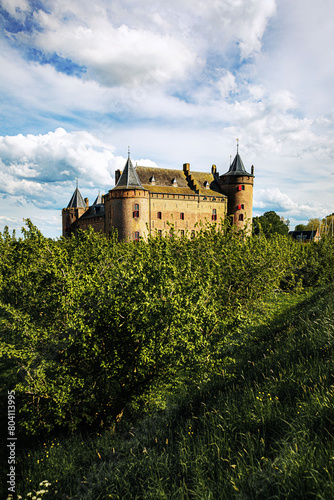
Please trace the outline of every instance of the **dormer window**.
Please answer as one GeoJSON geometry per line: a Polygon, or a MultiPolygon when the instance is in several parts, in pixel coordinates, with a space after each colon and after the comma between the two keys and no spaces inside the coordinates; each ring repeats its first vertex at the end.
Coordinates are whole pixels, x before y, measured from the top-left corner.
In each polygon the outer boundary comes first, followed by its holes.
{"type": "Polygon", "coordinates": [[[208,181],[205,181],[204,184],[205,189],[209,189],[210,187],[210,185],[208,181]]]}
{"type": "Polygon", "coordinates": [[[156,181],[154,175],[150,177],[149,181],[151,185],[155,185],[156,181]]]}
{"type": "Polygon", "coordinates": [[[173,187],[177,187],[177,183],[176,178],[173,178],[171,182],[172,182],[173,187]]]}

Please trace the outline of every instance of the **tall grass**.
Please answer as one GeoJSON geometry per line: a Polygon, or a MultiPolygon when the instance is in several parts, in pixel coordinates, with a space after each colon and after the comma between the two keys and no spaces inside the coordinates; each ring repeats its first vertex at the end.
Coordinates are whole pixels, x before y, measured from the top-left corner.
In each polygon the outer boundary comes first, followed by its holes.
{"type": "MultiPolygon", "coordinates": [[[[51,482],[50,498],[101,499],[261,499],[334,499],[334,366],[333,359],[334,337],[334,286],[316,292],[304,302],[273,316],[269,325],[248,326],[242,333],[238,332],[238,347],[233,350],[234,361],[225,367],[220,376],[209,381],[192,394],[186,393],[172,399],[164,411],[134,422],[127,421],[121,424],[116,431],[88,437],[76,436],[70,439],[45,444],[42,449],[29,453],[22,464],[22,478],[19,488],[25,494],[44,478],[51,482]]],[[[231,357],[228,346],[222,356],[231,357]]]]}

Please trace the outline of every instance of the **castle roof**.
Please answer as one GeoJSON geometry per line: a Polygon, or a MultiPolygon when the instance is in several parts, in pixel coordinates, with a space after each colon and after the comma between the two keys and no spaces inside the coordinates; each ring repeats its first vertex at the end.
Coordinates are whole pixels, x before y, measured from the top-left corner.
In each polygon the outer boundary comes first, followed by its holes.
{"type": "Polygon", "coordinates": [[[113,189],[126,189],[137,188],[144,189],[139,180],[135,167],[134,167],[130,158],[129,154],[128,157],[126,164],[117,184],[113,189]]]}
{"type": "Polygon", "coordinates": [[[254,177],[254,175],[247,172],[245,168],[242,160],[238,152],[237,153],[227,173],[223,174],[223,176],[241,176],[245,175],[247,176],[254,177]]]}
{"type": "Polygon", "coordinates": [[[79,220],[88,219],[98,217],[104,217],[105,215],[105,207],[103,203],[99,204],[95,204],[89,207],[87,211],[81,216],[79,220]]]}
{"type": "Polygon", "coordinates": [[[93,206],[96,205],[98,205],[103,203],[102,196],[99,194],[101,193],[99,193],[93,204],[93,206]]]}
{"type": "Polygon", "coordinates": [[[77,186],[67,207],[68,208],[86,208],[86,205],[82,196],[78,188],[77,186]]]}
{"type": "Polygon", "coordinates": [[[189,175],[185,175],[184,171],[179,169],[167,169],[155,167],[150,167],[136,166],[136,172],[144,189],[151,192],[160,193],[180,194],[193,195],[195,192],[205,196],[225,197],[220,193],[218,185],[214,177],[211,173],[199,172],[189,172],[189,175]]]}

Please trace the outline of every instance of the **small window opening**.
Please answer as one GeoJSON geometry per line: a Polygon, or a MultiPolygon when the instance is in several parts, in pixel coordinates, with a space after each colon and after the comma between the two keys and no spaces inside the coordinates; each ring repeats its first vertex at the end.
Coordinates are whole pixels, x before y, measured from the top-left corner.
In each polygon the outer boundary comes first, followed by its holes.
{"type": "Polygon", "coordinates": [[[139,216],[139,204],[135,204],[134,207],[133,218],[138,218],[139,216]]]}

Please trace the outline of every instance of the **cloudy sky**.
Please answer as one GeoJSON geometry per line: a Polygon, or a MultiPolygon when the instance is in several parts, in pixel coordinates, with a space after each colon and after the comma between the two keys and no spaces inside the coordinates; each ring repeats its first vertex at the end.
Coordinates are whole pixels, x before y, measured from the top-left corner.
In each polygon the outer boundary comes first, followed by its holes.
{"type": "Polygon", "coordinates": [[[142,164],[179,168],[188,161],[193,170],[209,171],[214,163],[222,175],[227,169],[236,152],[236,137],[239,141],[239,152],[247,169],[255,165],[254,215],[273,210],[291,221],[291,227],[312,217],[321,217],[334,212],[333,186],[334,180],[334,3],[330,0],[166,0],[15,0],[0,0],[1,37],[0,44],[0,232],[4,226],[19,230],[25,217],[30,217],[46,236],[57,237],[61,235],[61,209],[66,206],[74,190],[77,177],[82,195],[93,202],[99,191],[103,194],[114,186],[114,169],[123,168],[130,145],[132,161],[142,164]]]}

